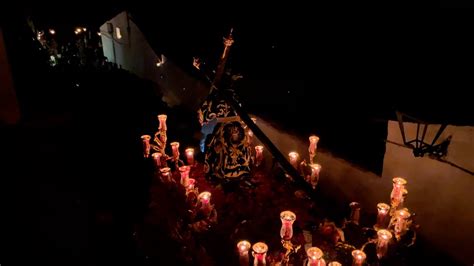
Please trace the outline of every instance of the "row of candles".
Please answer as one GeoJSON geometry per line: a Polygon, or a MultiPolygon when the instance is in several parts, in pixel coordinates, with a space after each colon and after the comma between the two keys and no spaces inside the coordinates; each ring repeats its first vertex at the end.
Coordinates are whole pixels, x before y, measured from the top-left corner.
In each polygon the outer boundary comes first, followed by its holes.
{"type": "Polygon", "coordinates": [[[317,150],[317,146],[320,139],[318,136],[313,135],[309,137],[309,145],[308,149],[309,155],[309,164],[304,159],[300,164],[299,161],[300,156],[296,151],[289,152],[288,156],[290,164],[296,169],[303,173],[306,181],[315,189],[319,181],[319,177],[322,166],[315,162],[316,154],[317,150]],[[309,175],[305,174],[303,168],[307,166],[312,170],[309,175]]]}
{"type": "MultiPolygon", "coordinates": [[[[375,240],[377,257],[380,259],[387,255],[389,245],[393,237],[392,231],[398,241],[407,231],[410,223],[409,218],[411,216],[407,208],[403,208],[403,203],[407,193],[405,186],[407,183],[406,179],[396,176],[393,180],[393,186],[391,194],[391,206],[385,203],[381,203],[377,204],[377,219],[374,228],[377,232],[377,239],[375,240]],[[392,215],[392,219],[387,219],[392,215]]],[[[263,242],[258,242],[252,245],[247,240],[243,240],[237,243],[240,265],[249,265],[249,252],[251,247],[251,253],[254,258],[254,265],[266,265],[266,254],[268,250],[268,246],[263,242]]],[[[280,235],[282,243],[291,241],[293,234],[293,224],[296,219],[296,214],[288,210],[280,213],[280,218],[282,225],[280,231],[280,235]]],[[[311,247],[306,250],[307,260],[306,266],[325,266],[326,262],[323,258],[324,252],[317,247],[311,247]]],[[[362,266],[367,258],[363,248],[352,250],[352,266],[362,266]]],[[[357,224],[359,223],[360,211],[360,203],[353,202],[349,204],[351,208],[350,221],[357,224]]],[[[329,266],[337,266],[342,264],[336,261],[328,263],[329,266]]]]}
{"type": "MultiPolygon", "coordinates": [[[[150,157],[151,145],[150,143],[151,137],[150,135],[143,135],[141,136],[143,147],[143,154],[144,158],[148,158],[150,157]]],[[[189,165],[194,165],[194,149],[192,148],[186,148],[185,151],[186,158],[189,165]]],[[[179,150],[180,144],[179,142],[171,142],[170,145],[172,149],[173,158],[179,158],[180,154],[179,150]]],[[[158,152],[156,152],[151,154],[151,155],[155,162],[158,167],[162,166],[161,165],[161,159],[162,153],[158,152]]]]}
{"type": "MultiPolygon", "coordinates": [[[[239,262],[241,266],[249,266],[249,252],[251,247],[251,253],[254,258],[253,266],[254,266],[267,264],[266,257],[268,250],[268,245],[263,242],[258,242],[252,245],[246,240],[242,240],[237,243],[237,249],[239,253],[239,262]]],[[[281,243],[290,242],[293,236],[293,224],[296,219],[296,214],[288,210],[280,213],[280,218],[282,225],[280,231],[280,236],[283,242],[281,243]]],[[[325,266],[326,262],[323,258],[324,252],[317,247],[311,247],[306,250],[307,259],[306,266],[325,266]]],[[[362,265],[365,260],[365,254],[360,250],[355,250],[352,252],[353,260],[353,265],[357,266],[362,265]]],[[[329,266],[341,266],[342,264],[336,261],[328,263],[329,266]]]]}
{"type": "MultiPolygon", "coordinates": [[[[293,151],[288,153],[288,158],[291,165],[296,169],[304,172],[303,168],[306,166],[310,167],[311,171],[309,175],[304,175],[306,182],[310,183],[314,190],[315,189],[319,181],[320,172],[322,168],[320,164],[316,163],[315,162],[316,153],[317,149],[317,145],[319,141],[319,137],[314,135],[309,137],[309,149],[308,147],[309,155],[309,164],[305,161],[299,162],[300,156],[297,152],[293,151]]],[[[258,144],[255,148],[255,166],[257,167],[261,165],[263,161],[264,157],[263,155],[264,147],[258,144]]],[[[253,138],[253,134],[251,130],[247,129],[247,135],[250,144],[253,138]]],[[[251,119],[255,122],[257,120],[251,119]]]]}
{"type": "MultiPolygon", "coordinates": [[[[385,256],[387,252],[389,243],[393,236],[389,228],[393,228],[393,231],[397,240],[407,231],[409,223],[410,214],[407,208],[403,208],[403,204],[408,193],[406,187],[407,181],[403,178],[397,177],[393,179],[393,188],[391,194],[391,205],[384,203],[377,204],[377,221],[373,228],[377,231],[377,239],[376,243],[377,251],[377,257],[381,258],[385,256]],[[389,222],[388,216],[392,217],[389,222]]],[[[188,165],[178,166],[180,154],[178,141],[170,143],[173,156],[171,157],[175,163],[180,173],[180,184],[184,186],[186,190],[186,195],[192,193],[197,194],[196,183],[195,179],[189,178],[190,169],[194,164],[194,149],[188,147],[185,151],[186,159],[188,165]]],[[[263,242],[256,243],[252,246],[248,241],[242,240],[237,245],[240,256],[241,265],[248,265],[249,260],[248,255],[251,246],[254,259],[254,265],[266,265],[266,253],[269,247],[263,242]]],[[[292,248],[291,239],[293,235],[292,225],[296,219],[296,215],[290,211],[283,211],[280,216],[282,223],[282,227],[280,233],[283,245],[287,249],[292,248]]],[[[308,149],[310,157],[310,162],[311,174],[305,178],[314,188],[318,182],[321,165],[314,163],[319,137],[315,136],[309,136],[310,145],[308,149]]],[[[162,153],[156,152],[151,155],[155,163],[156,168],[160,170],[162,180],[166,182],[173,182],[171,175],[171,169],[163,162],[162,157],[168,157],[162,153]]],[[[323,258],[323,253],[318,247],[312,247],[305,250],[308,257],[308,266],[321,266],[326,264],[323,258]]],[[[211,193],[207,191],[203,191],[197,197],[201,210],[211,210],[212,208],[210,203],[211,193]]],[[[356,202],[350,203],[351,211],[350,220],[354,223],[358,224],[360,215],[360,204],[356,202]]],[[[352,252],[354,266],[362,265],[367,257],[362,250],[357,249],[352,252]]],[[[149,134],[141,136],[143,144],[143,156],[147,159],[150,155],[151,147],[149,134]]],[[[258,166],[263,162],[263,146],[257,145],[255,148],[255,165],[258,166]]],[[[303,166],[305,162],[298,164],[299,154],[295,152],[288,153],[290,163],[298,170],[298,165],[303,166]]],[[[166,131],[166,115],[159,115],[160,127],[158,129],[166,131]]],[[[336,266],[341,264],[338,262],[332,262],[328,265],[336,266]]],[[[252,137],[251,131],[247,130],[247,136],[252,137]]]]}
{"type": "MultiPolygon", "coordinates": [[[[155,167],[159,171],[161,180],[166,183],[170,183],[175,182],[172,177],[171,169],[167,164],[167,160],[170,159],[175,162],[176,167],[180,174],[180,184],[185,188],[186,196],[191,195],[196,195],[201,210],[204,211],[209,214],[212,208],[211,201],[211,193],[207,191],[199,193],[196,187],[196,180],[192,178],[189,178],[191,169],[191,167],[195,165],[194,152],[193,148],[185,148],[185,154],[187,165],[179,165],[180,159],[180,142],[171,142],[170,144],[172,152],[172,157],[167,156],[164,152],[166,145],[166,137],[159,139],[155,138],[155,142],[160,141],[163,143],[156,143],[160,146],[161,145],[160,152],[155,152],[151,154],[155,167]]],[[[151,137],[150,135],[142,135],[141,137],[143,148],[143,158],[149,158],[153,144],[150,143],[151,137]]],[[[167,127],[166,123],[167,115],[161,114],[157,116],[159,123],[158,131],[156,135],[160,133],[166,136],[167,127]]]]}

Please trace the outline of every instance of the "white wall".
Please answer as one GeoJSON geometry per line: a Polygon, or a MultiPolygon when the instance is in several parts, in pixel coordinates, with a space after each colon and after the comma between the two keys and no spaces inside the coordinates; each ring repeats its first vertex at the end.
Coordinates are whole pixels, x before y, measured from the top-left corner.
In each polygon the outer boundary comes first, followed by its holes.
{"type": "MultiPolygon", "coordinates": [[[[128,20],[126,12],[122,12],[115,17],[103,24],[100,28],[104,54],[110,62],[114,62],[123,68],[143,78],[153,81],[161,87],[164,96],[163,100],[171,106],[178,105],[183,105],[195,110],[208,94],[209,89],[200,82],[190,76],[183,71],[171,61],[168,60],[161,66],[157,68],[156,64],[162,58],[160,54],[155,53],[143,34],[132,19],[128,20]],[[107,22],[113,23],[114,33],[110,35],[107,29],[107,22]],[[122,39],[118,39],[116,33],[116,27],[120,27],[122,39]],[[128,23],[130,28],[130,37],[127,31],[128,23]],[[113,47],[115,47],[115,56],[114,58],[113,47]]],[[[192,58],[190,58],[190,64],[192,64],[192,58]]]]}
{"type": "MultiPolygon", "coordinates": [[[[474,176],[445,163],[425,157],[421,158],[415,158],[410,150],[387,142],[384,161],[383,178],[387,178],[398,175],[406,177],[408,181],[408,202],[410,209],[418,213],[417,221],[421,224],[424,236],[437,246],[442,248],[467,265],[474,263],[474,221],[474,176]]],[[[447,160],[470,170],[474,172],[474,127],[466,126],[448,126],[440,139],[442,140],[451,134],[452,138],[448,150],[447,160]]],[[[402,143],[398,122],[390,121],[388,127],[388,139],[395,142],[402,143]]],[[[413,136],[416,132],[416,124],[405,124],[405,134],[413,136]]],[[[428,139],[432,139],[437,129],[427,131],[428,139]]]]}
{"type": "MultiPolygon", "coordinates": [[[[408,184],[407,188],[409,192],[406,206],[412,211],[417,212],[417,221],[421,226],[421,234],[436,247],[442,248],[453,257],[466,265],[471,265],[474,261],[474,255],[472,251],[474,246],[474,177],[451,166],[428,158],[415,158],[410,149],[387,143],[382,177],[363,170],[327,152],[319,151],[317,159],[322,166],[321,177],[321,184],[332,191],[336,197],[361,202],[363,211],[376,212],[376,203],[383,202],[389,203],[393,177],[398,176],[406,177],[408,184]]],[[[474,127],[458,127],[448,126],[441,139],[446,136],[452,135],[452,141],[449,147],[447,159],[474,170],[474,127]]],[[[257,124],[284,154],[294,150],[300,153],[304,158],[308,158],[307,152],[309,141],[305,139],[301,140],[289,134],[258,118],[257,124]]],[[[389,121],[388,126],[388,139],[397,142],[402,142],[397,122],[389,121]]],[[[408,133],[415,129],[413,125],[409,125],[408,133]]],[[[325,142],[323,137],[319,142],[325,142]]]]}

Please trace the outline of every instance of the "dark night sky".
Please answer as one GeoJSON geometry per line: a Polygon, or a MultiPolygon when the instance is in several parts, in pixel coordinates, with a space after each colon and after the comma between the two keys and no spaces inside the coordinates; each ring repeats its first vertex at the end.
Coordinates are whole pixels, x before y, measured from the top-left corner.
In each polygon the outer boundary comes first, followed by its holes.
{"type": "Polygon", "coordinates": [[[76,25],[97,26],[126,7],[155,48],[182,66],[189,66],[193,56],[200,56],[208,63],[215,63],[222,48],[222,36],[226,34],[231,26],[235,28],[235,41],[230,62],[234,71],[242,73],[247,80],[298,80],[305,95],[324,87],[327,94],[338,93],[342,90],[347,94],[346,98],[361,97],[374,94],[378,97],[396,98],[400,101],[432,110],[434,106],[446,99],[451,101],[442,103],[455,113],[463,112],[468,106],[466,90],[474,85],[469,77],[472,72],[473,44],[470,37],[474,19],[462,14],[446,11],[430,15],[417,13],[401,14],[376,14],[372,12],[353,12],[325,13],[298,4],[272,5],[263,10],[252,6],[244,6],[234,1],[230,1],[221,6],[178,7],[162,6],[158,3],[153,7],[142,2],[135,2],[125,5],[102,3],[91,8],[87,3],[62,7],[63,11],[58,12],[42,4],[31,7],[32,12],[37,21],[44,25],[52,25],[57,28],[72,28],[76,25]],[[453,105],[453,101],[463,101],[453,105]]]}

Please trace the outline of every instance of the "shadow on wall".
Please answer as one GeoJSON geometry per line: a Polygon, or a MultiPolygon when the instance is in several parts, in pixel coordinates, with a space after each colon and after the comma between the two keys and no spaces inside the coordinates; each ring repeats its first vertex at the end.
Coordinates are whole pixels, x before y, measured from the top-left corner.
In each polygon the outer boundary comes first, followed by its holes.
{"type": "MultiPolygon", "coordinates": [[[[345,205],[352,201],[360,202],[366,217],[376,213],[376,204],[380,202],[390,203],[390,194],[392,187],[392,177],[397,176],[403,176],[407,178],[408,182],[407,188],[409,192],[407,200],[407,207],[413,212],[417,212],[417,223],[421,225],[420,237],[427,240],[429,245],[442,250],[459,261],[465,263],[472,263],[473,259],[469,249],[474,243],[472,230],[468,233],[464,230],[445,230],[449,228],[459,228],[472,229],[474,212],[473,205],[468,201],[473,199],[471,189],[474,185],[474,178],[465,176],[463,172],[447,165],[427,158],[414,158],[411,150],[399,147],[388,143],[384,164],[384,172],[382,178],[371,172],[361,170],[356,166],[332,155],[328,152],[318,150],[316,161],[322,165],[319,187],[320,191],[329,199],[334,202],[334,208],[345,210],[345,205]],[[437,166],[431,165],[419,166],[419,162],[414,160],[427,160],[429,164],[442,164],[437,166]],[[445,172],[442,178],[435,178],[432,174],[445,172]],[[449,188],[453,190],[448,192],[449,188]]],[[[257,123],[264,133],[270,138],[284,155],[293,150],[299,153],[301,159],[308,158],[308,141],[299,139],[286,133],[258,117],[257,123]]],[[[434,252],[428,253],[425,249],[423,253],[429,256],[445,256],[434,252]]],[[[389,125],[389,130],[393,129],[389,125]]]]}
{"type": "MultiPolygon", "coordinates": [[[[471,248],[474,247],[474,205],[472,204],[474,197],[472,190],[474,186],[474,176],[448,164],[426,157],[414,157],[411,149],[387,143],[384,161],[383,180],[397,175],[406,177],[408,184],[408,205],[411,210],[417,213],[417,222],[421,225],[424,236],[437,247],[443,249],[465,265],[470,265],[474,260],[474,255],[471,248]]],[[[448,149],[448,155],[445,159],[472,171],[474,158],[474,127],[448,126],[440,139],[444,141],[448,136],[452,136],[448,149]]],[[[400,131],[397,122],[391,120],[388,125],[388,140],[398,143],[402,142],[400,131]]],[[[416,130],[416,124],[406,123],[405,128],[406,134],[414,134],[416,130]]],[[[436,126],[432,132],[427,132],[427,135],[435,135],[436,126]]]]}

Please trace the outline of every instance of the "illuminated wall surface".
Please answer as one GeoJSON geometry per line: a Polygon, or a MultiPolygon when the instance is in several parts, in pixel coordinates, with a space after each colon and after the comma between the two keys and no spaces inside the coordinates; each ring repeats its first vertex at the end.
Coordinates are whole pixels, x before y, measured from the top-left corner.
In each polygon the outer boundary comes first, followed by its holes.
{"type": "MultiPolygon", "coordinates": [[[[474,242],[474,176],[460,170],[448,164],[428,158],[416,158],[410,149],[387,143],[382,178],[371,172],[365,171],[352,164],[323,151],[317,153],[316,160],[322,167],[319,186],[324,193],[331,195],[336,199],[342,199],[347,202],[357,201],[362,204],[363,212],[376,213],[376,204],[380,202],[390,203],[390,193],[392,189],[392,178],[396,176],[404,176],[408,181],[407,189],[409,193],[407,198],[406,205],[410,210],[417,213],[416,221],[421,225],[421,233],[434,247],[443,249],[450,255],[465,265],[471,265],[474,260],[472,249],[474,242]]],[[[448,126],[440,140],[452,134],[452,139],[449,148],[447,160],[474,171],[474,127],[448,126]]],[[[297,151],[303,158],[308,158],[308,142],[297,138],[258,118],[258,125],[285,155],[290,151],[297,151]]],[[[388,139],[395,142],[402,143],[398,122],[388,121],[388,139]]],[[[412,124],[406,126],[407,135],[415,133],[416,125],[412,124]]],[[[426,134],[429,139],[435,132],[431,131],[426,134]]],[[[348,127],[348,136],[352,130],[348,127]]],[[[325,142],[322,137],[320,143],[325,142]]]]}
{"type": "MultiPolygon", "coordinates": [[[[198,106],[203,100],[207,96],[208,90],[203,84],[197,81],[183,71],[171,61],[167,60],[159,67],[155,66],[162,58],[161,54],[156,53],[151,47],[143,34],[132,19],[128,20],[126,12],[122,12],[112,19],[103,24],[100,28],[104,54],[110,62],[114,62],[119,66],[141,77],[155,82],[160,88],[163,94],[163,100],[172,106],[177,105],[183,105],[196,110],[198,106]],[[129,26],[131,31],[126,30],[129,26]],[[106,23],[111,23],[111,27],[106,23]],[[111,29],[112,33],[108,33],[111,29]]],[[[192,58],[190,58],[190,66],[192,63],[192,58]]]]}
{"type": "MultiPolygon", "coordinates": [[[[414,157],[410,149],[387,143],[383,171],[383,179],[398,175],[406,177],[408,184],[408,204],[411,210],[417,212],[417,221],[422,227],[423,235],[434,244],[448,252],[466,265],[471,265],[474,261],[473,249],[474,245],[474,176],[445,163],[425,157],[421,158],[414,157]]],[[[441,141],[452,135],[446,160],[474,172],[474,126],[448,126],[440,138],[441,141]]],[[[397,122],[391,121],[388,125],[388,139],[398,143],[402,143],[400,130],[397,122]]],[[[416,124],[410,123],[405,125],[406,136],[414,136],[416,132],[416,124]]],[[[427,139],[433,139],[438,127],[427,131],[427,139]]]]}

